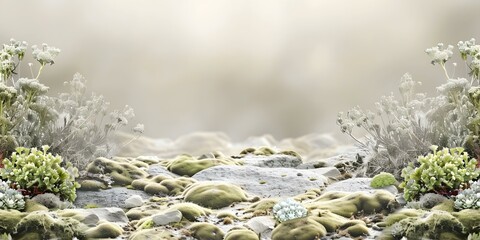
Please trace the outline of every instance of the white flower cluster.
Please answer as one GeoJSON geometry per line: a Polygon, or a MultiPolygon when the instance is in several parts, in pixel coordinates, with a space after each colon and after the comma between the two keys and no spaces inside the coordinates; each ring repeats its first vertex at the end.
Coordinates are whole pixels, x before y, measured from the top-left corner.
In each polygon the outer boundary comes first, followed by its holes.
{"type": "Polygon", "coordinates": [[[14,58],[15,56],[20,60],[22,60],[25,54],[27,43],[25,42],[20,42],[13,39],[11,39],[9,44],[4,44],[3,47],[0,51],[0,78],[4,80],[8,78],[14,73],[16,66],[14,58]]]}
{"type": "Polygon", "coordinates": [[[442,43],[438,43],[436,47],[429,48],[424,51],[432,58],[432,64],[439,63],[439,64],[443,64],[452,57],[453,53],[453,51],[452,51],[454,47],[452,45],[448,45],[447,48],[444,48],[444,44],[442,43]]]}
{"type": "Polygon", "coordinates": [[[455,202],[455,207],[458,209],[480,209],[480,181],[472,182],[470,188],[464,190],[457,195],[455,202]]]}
{"type": "Polygon", "coordinates": [[[36,60],[42,65],[50,64],[50,65],[54,64],[54,58],[60,53],[60,49],[53,47],[51,47],[44,43],[40,49],[36,44],[32,46],[33,51],[32,54],[35,60],[36,60]]]}
{"type": "Polygon", "coordinates": [[[299,203],[292,199],[288,199],[286,200],[276,204],[273,208],[273,212],[274,218],[281,222],[298,218],[306,217],[307,215],[307,209],[304,207],[299,203]]]}
{"type": "Polygon", "coordinates": [[[5,182],[0,180],[0,209],[10,209],[23,210],[25,206],[25,203],[23,195],[20,192],[10,188],[9,183],[10,182],[5,182]]]}

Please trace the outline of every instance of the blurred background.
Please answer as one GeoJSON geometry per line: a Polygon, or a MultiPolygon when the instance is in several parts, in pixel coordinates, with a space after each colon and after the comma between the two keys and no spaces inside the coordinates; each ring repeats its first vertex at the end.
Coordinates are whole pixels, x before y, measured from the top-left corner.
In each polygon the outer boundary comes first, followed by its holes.
{"type": "Polygon", "coordinates": [[[440,0],[416,1],[345,0],[341,1],[247,1],[198,1],[156,0],[147,1],[101,0],[56,0],[10,1],[0,0],[0,39],[3,44],[11,38],[28,41],[29,45],[47,43],[62,50],[54,65],[45,69],[40,80],[52,88],[50,92],[54,94],[64,91],[63,82],[70,79],[77,71],[86,77],[90,91],[104,95],[115,109],[128,105],[134,108],[136,115],[135,121],[145,124],[145,135],[154,138],[175,138],[194,131],[223,131],[234,140],[242,140],[250,136],[270,134],[279,139],[314,133],[331,133],[344,140],[335,123],[337,113],[359,105],[364,108],[373,108],[373,104],[383,95],[396,92],[399,81],[404,73],[409,72],[415,80],[423,82],[421,90],[435,94],[435,86],[445,81],[442,71],[432,65],[423,50],[440,42],[455,45],[460,40],[480,37],[480,1],[444,1],[440,0]]]}

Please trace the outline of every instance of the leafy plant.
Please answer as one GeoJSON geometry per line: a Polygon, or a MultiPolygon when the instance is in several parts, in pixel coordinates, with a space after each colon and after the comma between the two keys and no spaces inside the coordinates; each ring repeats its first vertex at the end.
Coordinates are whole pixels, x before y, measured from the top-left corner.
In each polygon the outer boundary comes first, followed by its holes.
{"type": "Polygon", "coordinates": [[[273,214],[274,218],[278,220],[280,222],[282,222],[298,218],[306,217],[307,215],[307,209],[304,207],[299,203],[292,199],[288,199],[284,201],[282,201],[273,206],[273,214]]]}
{"type": "Polygon", "coordinates": [[[460,209],[458,210],[467,209],[480,209],[480,181],[475,181],[477,182],[472,182],[469,188],[465,189],[459,193],[456,197],[455,204],[455,208],[460,209]]]}
{"type": "Polygon", "coordinates": [[[480,174],[479,169],[476,169],[476,160],[469,157],[468,153],[464,152],[464,148],[447,148],[437,151],[438,146],[432,146],[433,153],[423,156],[418,156],[419,167],[415,167],[411,164],[402,170],[402,176],[405,180],[399,186],[404,188],[404,197],[406,201],[411,201],[416,199],[421,193],[433,192],[445,195],[456,195],[457,191],[464,188],[469,181],[477,178],[480,174]]]}
{"type": "Polygon", "coordinates": [[[11,181],[18,188],[23,190],[31,197],[40,193],[49,192],[59,195],[60,198],[73,202],[76,197],[76,189],[81,186],[75,182],[74,174],[73,176],[71,168],[69,173],[69,171],[63,167],[61,167],[62,159],[59,155],[54,156],[50,153],[47,153],[49,146],[43,146],[41,151],[35,148],[29,149],[21,147],[17,148],[10,158],[5,158],[3,161],[5,167],[0,169],[0,176],[4,179],[11,181]]]}
{"type": "Polygon", "coordinates": [[[10,187],[10,182],[5,182],[0,180],[0,209],[10,209],[23,210],[25,206],[24,196],[18,191],[10,187]]]}
{"type": "Polygon", "coordinates": [[[395,178],[391,173],[382,172],[372,178],[370,185],[373,188],[381,188],[397,184],[397,180],[395,178]]]}
{"type": "Polygon", "coordinates": [[[363,148],[370,150],[372,158],[368,163],[366,171],[367,175],[374,175],[382,171],[393,173],[395,177],[399,178],[402,169],[419,156],[428,153],[430,145],[434,145],[451,148],[465,145],[469,153],[474,153],[472,149],[478,149],[480,154],[479,140],[480,132],[480,120],[478,116],[479,107],[478,102],[479,91],[477,92],[480,69],[480,45],[475,45],[475,39],[458,43],[458,48],[466,67],[469,71],[470,79],[450,77],[446,68],[446,62],[452,57],[454,47],[450,45],[445,47],[442,43],[425,51],[431,57],[433,65],[438,65],[443,69],[447,81],[437,87],[438,95],[430,97],[422,93],[417,93],[415,89],[420,83],[413,81],[409,74],[404,75],[399,85],[400,98],[398,99],[392,94],[384,97],[376,104],[377,112],[365,111],[357,107],[345,113],[340,113],[337,122],[342,132],[353,138],[363,148]],[[364,138],[356,137],[352,131],[356,128],[362,129],[366,134],[364,138]]]}
{"type": "MultiPolygon", "coordinates": [[[[75,74],[72,80],[65,83],[69,88],[69,92],[63,93],[56,97],[46,95],[49,88],[41,83],[39,78],[45,66],[54,64],[55,57],[60,53],[59,49],[44,44],[40,47],[32,46],[32,56],[40,65],[37,74],[33,73],[33,64],[29,64],[32,78],[16,77],[16,70],[24,58],[28,43],[16,41],[12,39],[9,44],[4,44],[0,52],[0,153],[13,152],[16,145],[30,148],[49,145],[53,153],[61,155],[66,161],[71,163],[80,170],[84,169],[88,163],[97,157],[104,156],[111,156],[114,152],[115,148],[109,141],[110,134],[128,125],[128,120],[134,116],[133,110],[127,106],[121,111],[109,112],[108,107],[109,103],[100,95],[90,94],[86,91],[85,79],[79,74],[75,74]]],[[[143,125],[139,124],[133,129],[135,133],[143,133],[143,125]]]]}

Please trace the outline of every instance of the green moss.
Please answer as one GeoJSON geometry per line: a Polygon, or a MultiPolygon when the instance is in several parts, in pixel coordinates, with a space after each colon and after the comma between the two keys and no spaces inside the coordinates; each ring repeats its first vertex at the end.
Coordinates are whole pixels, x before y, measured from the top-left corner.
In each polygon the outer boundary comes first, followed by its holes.
{"type": "Polygon", "coordinates": [[[95,160],[89,164],[86,169],[88,173],[99,174],[104,174],[111,177],[114,183],[114,184],[124,186],[131,185],[132,181],[136,179],[145,178],[149,174],[132,164],[131,160],[124,158],[115,158],[115,160],[100,157],[95,160]]]}
{"type": "Polygon", "coordinates": [[[327,193],[316,199],[312,202],[305,204],[308,210],[320,209],[329,210],[333,213],[349,218],[360,213],[365,214],[371,214],[385,212],[389,212],[390,204],[395,202],[395,196],[387,191],[377,190],[374,194],[364,193],[366,192],[342,193],[338,194],[336,193],[327,193]]]}
{"type": "Polygon", "coordinates": [[[105,184],[99,181],[93,180],[83,180],[79,182],[80,186],[80,189],[84,191],[98,191],[101,189],[106,189],[107,187],[105,184]]]}
{"type": "Polygon", "coordinates": [[[102,223],[95,227],[87,230],[86,233],[86,237],[90,239],[91,238],[114,238],[118,237],[123,234],[123,229],[117,225],[113,223],[105,222],[106,223],[102,223]]]}
{"type": "Polygon", "coordinates": [[[198,172],[211,167],[221,165],[237,165],[238,163],[234,160],[230,158],[223,157],[217,158],[204,158],[200,159],[187,155],[181,155],[169,161],[167,165],[167,169],[172,172],[181,176],[192,176],[198,172]]]}
{"type": "Polygon", "coordinates": [[[290,220],[283,222],[275,227],[275,228],[272,232],[272,240],[279,240],[306,239],[304,240],[311,239],[318,239],[325,236],[327,232],[324,226],[313,219],[313,218],[308,217],[304,218],[299,218],[290,220]]]}
{"type": "Polygon", "coordinates": [[[247,213],[254,212],[258,212],[260,211],[265,213],[266,214],[267,214],[272,211],[273,206],[279,201],[277,199],[267,198],[259,201],[248,206],[245,211],[247,213]]]}
{"type": "Polygon", "coordinates": [[[127,218],[132,221],[133,220],[139,220],[144,218],[161,212],[165,209],[162,205],[152,204],[146,204],[139,207],[133,208],[127,211],[126,214],[127,218]]]}
{"type": "Polygon", "coordinates": [[[455,210],[454,204],[455,205],[454,201],[452,199],[448,199],[437,205],[432,208],[432,210],[438,210],[450,212],[454,212],[455,210]]]}
{"type": "Polygon", "coordinates": [[[247,201],[247,197],[244,191],[239,187],[232,184],[221,182],[197,182],[189,187],[184,191],[183,195],[186,201],[192,202],[202,206],[210,208],[215,209],[226,207],[236,202],[247,201]]]}
{"type": "Polygon", "coordinates": [[[346,218],[333,213],[328,210],[318,210],[313,212],[312,211],[312,216],[316,216],[311,218],[315,220],[315,221],[323,225],[325,228],[327,232],[337,232],[335,231],[341,227],[343,225],[349,220],[346,218]]]}
{"type": "Polygon", "coordinates": [[[404,219],[411,217],[417,217],[425,213],[424,211],[415,209],[403,209],[399,211],[391,214],[387,216],[384,220],[384,221],[388,227],[404,219]]]}
{"type": "Polygon", "coordinates": [[[152,182],[146,185],[143,190],[147,193],[155,195],[158,194],[166,194],[168,193],[168,189],[164,186],[158,183],[152,182]]]}
{"type": "Polygon", "coordinates": [[[211,211],[196,204],[192,203],[178,203],[169,207],[170,210],[179,210],[182,214],[183,218],[193,222],[198,220],[197,219],[199,218],[206,215],[211,214],[211,211]]]}
{"type": "Polygon", "coordinates": [[[100,206],[98,204],[92,203],[88,203],[83,207],[87,209],[99,208],[100,206]]]}
{"type": "Polygon", "coordinates": [[[366,222],[364,222],[360,220],[351,220],[345,223],[339,228],[340,232],[344,232],[348,234],[350,237],[355,238],[369,235],[369,230],[365,223],[366,222]]]}
{"type": "Polygon", "coordinates": [[[214,225],[209,223],[205,223],[203,222],[201,223],[194,223],[188,228],[191,232],[192,236],[199,240],[223,240],[224,234],[224,233],[221,229],[214,225]]]}
{"type": "Polygon", "coordinates": [[[227,232],[227,233],[225,236],[224,240],[258,240],[260,239],[258,235],[254,232],[250,230],[245,228],[240,228],[242,229],[233,229],[227,232]]]}
{"type": "Polygon", "coordinates": [[[381,188],[386,187],[391,185],[395,185],[397,184],[397,180],[395,178],[391,173],[382,172],[373,177],[373,178],[371,181],[370,186],[373,188],[381,188]]]}
{"type": "Polygon", "coordinates": [[[223,218],[238,219],[238,218],[233,212],[225,211],[220,211],[222,212],[218,212],[216,215],[217,218],[221,219],[223,218]]]}
{"type": "Polygon", "coordinates": [[[459,212],[456,212],[450,213],[459,220],[463,225],[468,233],[479,232],[480,232],[480,209],[466,209],[459,212]]]}
{"type": "Polygon", "coordinates": [[[130,240],[149,240],[153,239],[172,240],[177,240],[178,238],[173,235],[169,230],[165,229],[157,228],[153,228],[155,229],[149,229],[139,230],[132,233],[129,239],[130,240]]]}
{"type": "Polygon", "coordinates": [[[30,233],[34,232],[40,234],[43,238],[41,239],[71,239],[76,237],[81,239],[85,237],[84,233],[86,229],[86,226],[78,221],[72,218],[67,218],[61,217],[52,212],[37,211],[28,214],[28,215],[21,219],[17,226],[17,232],[11,236],[15,239],[19,239],[30,233]]]}
{"type": "Polygon", "coordinates": [[[396,238],[406,237],[408,239],[446,239],[441,237],[449,236],[450,239],[466,239],[467,235],[462,232],[464,227],[460,221],[449,213],[444,211],[439,211],[433,210],[421,216],[405,218],[394,224],[389,227],[388,231],[384,231],[384,234],[391,235],[396,238]]]}
{"type": "Polygon", "coordinates": [[[43,211],[48,211],[49,209],[45,206],[41,204],[30,199],[27,199],[25,203],[25,212],[43,211]]]}
{"type": "Polygon", "coordinates": [[[26,213],[23,213],[16,210],[0,210],[0,233],[13,233],[16,225],[23,217],[27,215],[26,213]]]}

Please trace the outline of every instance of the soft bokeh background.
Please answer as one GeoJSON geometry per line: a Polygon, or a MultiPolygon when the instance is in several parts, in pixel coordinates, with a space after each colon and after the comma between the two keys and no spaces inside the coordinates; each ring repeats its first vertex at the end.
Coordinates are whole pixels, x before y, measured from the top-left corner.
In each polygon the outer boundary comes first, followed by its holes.
{"type": "Polygon", "coordinates": [[[4,43],[12,37],[33,44],[47,43],[63,50],[56,63],[44,71],[41,81],[52,87],[51,95],[64,90],[62,83],[72,77],[75,72],[81,72],[87,79],[90,90],[105,95],[114,108],[122,108],[126,103],[135,109],[137,121],[145,124],[147,136],[155,138],[173,138],[195,131],[222,131],[235,140],[241,140],[253,135],[270,134],[277,138],[295,137],[311,133],[332,133],[340,135],[335,122],[337,113],[358,105],[368,109],[383,95],[396,91],[398,81],[407,71],[417,80],[423,82],[422,90],[430,91],[444,79],[441,71],[431,65],[423,50],[440,42],[456,45],[458,41],[480,36],[480,1],[459,0],[455,1],[375,1],[371,0],[319,1],[228,1],[224,0],[212,1],[156,1],[92,0],[7,1],[1,0],[0,39],[4,43]]]}

